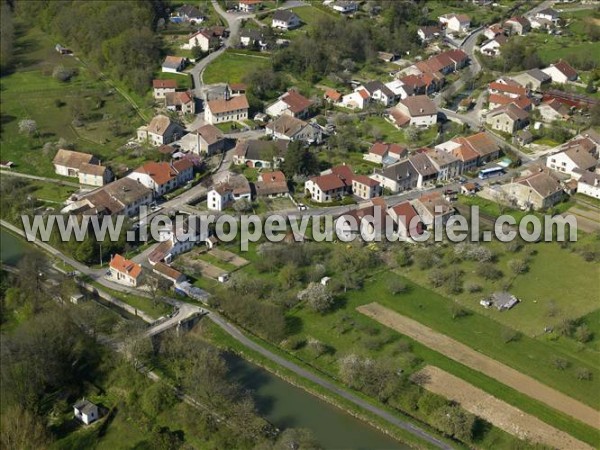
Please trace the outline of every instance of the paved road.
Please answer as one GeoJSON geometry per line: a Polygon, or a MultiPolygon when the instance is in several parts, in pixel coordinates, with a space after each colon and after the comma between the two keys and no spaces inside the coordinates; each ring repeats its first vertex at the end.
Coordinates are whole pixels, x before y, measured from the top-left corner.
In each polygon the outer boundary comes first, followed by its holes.
{"type": "Polygon", "coordinates": [[[78,183],[68,181],[64,181],[59,179],[31,175],[13,171],[4,169],[0,169],[0,174],[5,175],[36,180],[58,184],[72,187],[81,188],[82,186],[78,183]]]}

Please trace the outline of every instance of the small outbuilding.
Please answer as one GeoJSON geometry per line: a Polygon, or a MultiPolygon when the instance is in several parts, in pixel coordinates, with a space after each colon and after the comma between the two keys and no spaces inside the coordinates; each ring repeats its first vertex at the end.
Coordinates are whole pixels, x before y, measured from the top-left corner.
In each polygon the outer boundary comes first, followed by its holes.
{"type": "Polygon", "coordinates": [[[88,425],[96,421],[99,417],[99,413],[98,406],[86,399],[83,399],[74,404],[74,416],[85,424],[88,425]]]}
{"type": "Polygon", "coordinates": [[[490,300],[495,307],[500,311],[504,310],[508,310],[515,306],[520,301],[515,296],[507,292],[504,291],[500,292],[496,292],[492,294],[490,300]]]}

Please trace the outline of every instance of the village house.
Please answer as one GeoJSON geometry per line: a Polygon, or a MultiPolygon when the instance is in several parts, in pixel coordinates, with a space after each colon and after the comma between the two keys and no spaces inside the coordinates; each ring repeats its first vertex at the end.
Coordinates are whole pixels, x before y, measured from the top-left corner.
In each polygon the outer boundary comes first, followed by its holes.
{"type": "Polygon", "coordinates": [[[504,26],[510,30],[510,34],[524,35],[531,29],[531,25],[528,19],[524,17],[513,17],[505,21],[504,26]]]}
{"type": "Polygon", "coordinates": [[[199,9],[195,7],[190,5],[185,4],[178,8],[175,13],[175,16],[181,19],[185,22],[188,22],[194,24],[199,24],[205,20],[204,16],[199,9]]]}
{"type": "Polygon", "coordinates": [[[488,88],[488,93],[493,94],[501,95],[513,98],[526,97],[530,94],[527,88],[522,86],[514,80],[504,77],[506,78],[501,78],[493,82],[489,83],[488,88]]]}
{"type": "Polygon", "coordinates": [[[542,70],[546,74],[551,77],[553,83],[563,84],[569,81],[576,81],[578,77],[577,71],[566,62],[563,60],[561,60],[556,63],[542,70]]]}
{"type": "Polygon", "coordinates": [[[236,165],[245,165],[254,168],[262,168],[271,169],[278,168],[284,160],[285,154],[289,141],[283,140],[270,141],[260,140],[239,140],[234,150],[233,163],[236,165]]]}
{"type": "Polygon", "coordinates": [[[154,198],[152,190],[137,182],[130,178],[126,177],[107,184],[84,195],[61,210],[62,213],[103,216],[121,214],[131,217],[135,216],[139,213],[140,207],[147,206],[152,202],[154,198]]]}
{"type": "Polygon", "coordinates": [[[441,29],[437,26],[422,26],[417,29],[417,33],[421,42],[426,43],[431,41],[440,37],[441,33],[441,29]]]}
{"type": "Polygon", "coordinates": [[[304,188],[306,195],[310,197],[314,202],[325,203],[337,200],[348,194],[352,189],[352,181],[354,174],[349,166],[343,165],[339,166],[335,166],[328,170],[321,173],[321,175],[312,177],[306,182],[304,188]]]}
{"type": "Polygon", "coordinates": [[[137,140],[141,142],[147,142],[156,147],[173,142],[181,137],[186,133],[185,129],[165,115],[158,114],[160,115],[155,116],[147,126],[142,126],[137,129],[137,140]]]}
{"type": "Polygon", "coordinates": [[[450,203],[444,198],[440,192],[432,192],[434,193],[425,194],[415,200],[411,201],[411,204],[421,219],[426,230],[430,228],[437,223],[445,224],[452,215],[454,215],[454,209],[450,203]]]}
{"type": "Polygon", "coordinates": [[[140,265],[132,261],[125,258],[119,254],[116,254],[111,258],[109,268],[111,281],[128,286],[135,287],[140,285],[143,278],[143,271],[140,265]]]}
{"type": "Polygon", "coordinates": [[[396,106],[388,111],[388,120],[398,128],[401,128],[406,126],[427,127],[437,124],[437,108],[434,102],[428,97],[424,95],[417,95],[401,100],[396,106]]]}
{"type": "Polygon", "coordinates": [[[202,230],[201,227],[196,227],[194,236],[190,236],[190,232],[189,223],[186,221],[178,227],[174,224],[172,227],[163,229],[159,231],[160,235],[160,243],[148,256],[148,262],[155,267],[159,263],[163,262],[169,265],[176,256],[192,250],[196,244],[206,240],[209,236],[200,234],[201,231],[208,233],[208,231],[202,230]]]}
{"type": "Polygon", "coordinates": [[[180,72],[184,69],[186,62],[186,58],[182,57],[172,56],[167,56],[163,62],[161,66],[162,72],[172,73],[176,73],[180,72]]]}
{"type": "Polygon", "coordinates": [[[512,134],[526,126],[529,122],[529,114],[512,103],[511,104],[497,108],[489,112],[486,117],[486,124],[490,125],[492,129],[512,134]]]}
{"type": "Polygon", "coordinates": [[[538,19],[542,19],[543,20],[548,21],[554,25],[554,26],[558,25],[560,21],[560,17],[559,12],[551,8],[546,8],[536,13],[535,17],[538,19]]]}
{"type": "MultiPolygon", "coordinates": [[[[414,88],[406,83],[403,79],[401,80],[396,79],[392,81],[385,84],[385,87],[391,91],[394,97],[394,101],[401,100],[406,98],[416,93],[414,88]]],[[[425,87],[427,87],[427,83],[424,79],[421,84],[425,87]]],[[[434,88],[434,84],[432,82],[431,87],[434,88]]],[[[425,76],[419,76],[419,78],[424,77],[425,76]]]]}
{"type": "Polygon", "coordinates": [[[542,121],[549,123],[556,121],[567,121],[570,117],[570,111],[568,107],[563,103],[555,99],[553,99],[539,105],[536,109],[539,111],[542,121]]]}
{"type": "Polygon", "coordinates": [[[177,112],[181,114],[195,114],[195,100],[190,92],[171,92],[165,94],[165,101],[166,109],[170,111],[177,112]]]}
{"type": "Polygon", "coordinates": [[[278,100],[266,108],[265,113],[272,117],[278,117],[282,115],[287,115],[301,119],[306,118],[309,114],[310,107],[313,105],[313,102],[303,96],[295,90],[290,90],[278,98],[278,100]]]}
{"type": "Polygon", "coordinates": [[[502,191],[507,195],[510,200],[523,209],[543,210],[551,207],[562,200],[564,194],[560,184],[555,178],[545,171],[540,171],[505,185],[501,186],[502,191]]]}
{"type": "Polygon", "coordinates": [[[128,177],[137,181],[146,187],[153,190],[157,196],[161,196],[183,185],[193,179],[193,164],[187,159],[180,159],[171,163],[163,162],[148,162],[131,172],[128,177]]]}
{"type": "Polygon", "coordinates": [[[377,181],[386,189],[393,193],[397,193],[416,188],[419,177],[419,174],[409,159],[405,159],[381,169],[375,169],[373,174],[370,177],[377,181]]]}
{"type": "Polygon", "coordinates": [[[326,89],[323,96],[324,100],[328,101],[329,103],[336,104],[342,101],[342,94],[338,91],[334,89],[329,88],[327,89],[326,89]]]}
{"type": "Polygon", "coordinates": [[[462,172],[468,172],[474,170],[478,164],[479,155],[469,144],[462,144],[453,140],[435,146],[437,150],[441,150],[450,154],[460,161],[462,166],[462,172]]]}
{"type": "Polygon", "coordinates": [[[458,70],[466,66],[469,60],[469,56],[463,51],[459,49],[455,49],[446,51],[415,64],[416,69],[422,74],[430,73],[434,75],[439,73],[446,75],[458,70]]]}
{"type": "Polygon", "coordinates": [[[421,189],[427,185],[435,183],[438,177],[438,172],[435,166],[425,153],[426,152],[417,152],[407,157],[417,174],[416,187],[421,189]]]}
{"type": "Polygon", "coordinates": [[[114,175],[110,168],[97,164],[84,163],[79,168],[78,176],[80,184],[91,186],[104,186],[114,179],[114,175]]]}
{"type": "Polygon", "coordinates": [[[504,34],[499,34],[493,38],[481,44],[480,48],[480,52],[485,55],[495,57],[501,54],[500,48],[509,40],[504,34]]]}
{"type": "Polygon", "coordinates": [[[226,180],[212,187],[207,194],[207,207],[209,210],[222,211],[235,201],[242,200],[252,201],[252,193],[250,184],[246,178],[242,175],[230,174],[226,180]]]}
{"type": "Polygon", "coordinates": [[[446,28],[449,32],[465,33],[469,31],[470,25],[470,19],[467,15],[450,13],[451,14],[446,14],[439,17],[439,23],[446,28]]]}
{"type": "Polygon", "coordinates": [[[240,44],[244,47],[253,47],[257,46],[261,49],[265,49],[267,45],[263,34],[261,30],[249,28],[244,28],[240,33],[240,44]]]}
{"type": "Polygon", "coordinates": [[[488,101],[490,111],[501,106],[512,104],[525,111],[531,111],[533,107],[533,103],[528,96],[520,96],[515,98],[506,95],[498,94],[489,94],[488,101]]]}
{"type": "Polygon", "coordinates": [[[96,421],[99,417],[99,413],[98,406],[86,399],[82,399],[73,405],[74,413],[75,418],[88,425],[96,421]]]}
{"type": "Polygon", "coordinates": [[[462,174],[463,169],[462,162],[451,153],[436,149],[426,148],[423,152],[431,162],[437,171],[437,181],[446,181],[457,177],[462,174]]]}
{"type": "Polygon", "coordinates": [[[156,99],[164,99],[167,93],[172,93],[176,92],[178,86],[176,80],[170,79],[160,80],[162,79],[156,79],[152,81],[153,89],[153,97],[156,99]]]}
{"type": "Polygon", "coordinates": [[[547,157],[546,166],[553,170],[573,176],[578,177],[582,173],[586,171],[594,171],[598,163],[598,159],[591,153],[580,147],[573,147],[547,157]]]}
{"type": "Polygon", "coordinates": [[[220,43],[220,39],[208,30],[199,30],[188,37],[186,42],[181,45],[181,48],[190,50],[194,48],[199,47],[203,52],[207,52],[218,47],[220,43]]]}
{"type": "Polygon", "coordinates": [[[352,179],[352,194],[364,200],[368,200],[377,197],[381,196],[381,187],[379,182],[367,176],[363,175],[354,175],[352,179]]]}
{"type": "Polygon", "coordinates": [[[394,222],[394,231],[401,241],[409,241],[422,235],[424,231],[424,225],[419,215],[408,200],[388,209],[387,213],[391,217],[394,222]]]}
{"type": "Polygon", "coordinates": [[[301,21],[297,14],[296,14],[291,10],[276,10],[273,15],[272,20],[271,27],[274,28],[286,30],[290,30],[299,27],[301,23],[301,21]]]}
{"type": "Polygon", "coordinates": [[[189,133],[181,139],[179,143],[182,150],[198,155],[205,155],[210,156],[222,152],[225,147],[226,140],[223,133],[218,128],[213,125],[207,124],[189,133]]]}
{"type": "Polygon", "coordinates": [[[284,174],[280,171],[275,171],[271,172],[263,172],[258,175],[257,181],[255,184],[255,189],[257,197],[265,197],[272,198],[285,196],[289,195],[289,188],[284,174]]]}
{"type": "Polygon", "coordinates": [[[368,91],[362,87],[359,87],[349,94],[343,95],[341,102],[341,106],[351,109],[365,109],[370,102],[371,97],[368,91]]]}
{"type": "Polygon", "coordinates": [[[375,80],[367,83],[360,87],[368,93],[371,100],[380,102],[385,106],[390,106],[397,98],[393,91],[381,81],[375,80]]]}
{"type": "Polygon", "coordinates": [[[577,185],[577,192],[580,194],[586,195],[593,198],[600,199],[600,174],[595,172],[585,172],[579,177],[577,185]]]}
{"type": "MultiPolygon", "coordinates": [[[[358,207],[347,212],[335,218],[335,227],[336,235],[342,240],[350,240],[360,233],[367,233],[372,236],[385,236],[387,223],[387,207],[382,198],[375,198],[365,202],[361,202],[358,207]],[[357,228],[351,227],[350,224],[356,224],[357,228]]],[[[329,277],[324,277],[321,281],[322,284],[327,285],[330,279],[329,277]]]]}
{"type": "Polygon", "coordinates": [[[472,170],[478,165],[483,165],[499,158],[501,150],[500,145],[491,137],[485,132],[481,132],[465,137],[458,137],[438,145],[434,148],[450,153],[454,156],[462,161],[463,165],[463,173],[472,170]]]}
{"type": "Polygon", "coordinates": [[[242,12],[249,13],[255,12],[257,10],[262,8],[262,0],[240,0],[238,4],[238,10],[242,12]]]}
{"type": "Polygon", "coordinates": [[[540,69],[534,68],[512,77],[513,80],[518,83],[522,86],[528,89],[535,91],[540,91],[542,86],[549,84],[551,81],[551,77],[540,69]]]}
{"type": "Polygon", "coordinates": [[[358,11],[358,4],[356,1],[344,0],[336,0],[329,5],[334,11],[339,12],[343,14],[349,14],[358,11]]]}
{"type": "Polygon", "coordinates": [[[300,141],[309,144],[317,144],[321,143],[323,135],[320,127],[316,124],[306,122],[288,115],[283,115],[268,124],[265,128],[265,132],[267,136],[271,136],[275,139],[278,139],[292,141],[300,141]]]}
{"type": "Polygon", "coordinates": [[[204,118],[206,122],[213,125],[226,122],[235,121],[242,121],[248,119],[248,114],[249,106],[248,101],[245,95],[233,96],[226,95],[225,99],[220,99],[208,101],[205,108],[204,118]]]}
{"type": "Polygon", "coordinates": [[[513,140],[513,142],[518,145],[523,146],[525,146],[533,142],[533,134],[528,130],[520,130],[514,135],[513,140]]]}
{"type": "Polygon", "coordinates": [[[362,157],[366,160],[374,163],[386,165],[392,164],[407,156],[408,150],[404,147],[398,144],[393,144],[381,142],[376,142],[371,147],[368,152],[362,157]]]}
{"type": "Polygon", "coordinates": [[[184,274],[166,264],[162,262],[156,262],[152,268],[152,272],[157,275],[174,284],[184,282],[187,278],[184,274]]]}
{"type": "Polygon", "coordinates": [[[496,23],[496,24],[491,25],[484,30],[484,36],[488,39],[492,39],[498,35],[500,34],[504,34],[504,29],[500,24],[496,23]]]}

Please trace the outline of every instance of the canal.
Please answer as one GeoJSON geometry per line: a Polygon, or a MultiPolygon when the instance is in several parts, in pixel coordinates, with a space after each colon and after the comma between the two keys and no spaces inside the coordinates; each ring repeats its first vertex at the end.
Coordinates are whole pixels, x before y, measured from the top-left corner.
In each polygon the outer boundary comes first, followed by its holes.
{"type": "MultiPolygon", "coordinates": [[[[304,428],[309,429],[325,450],[404,450],[409,448],[367,424],[355,418],[341,410],[272,374],[266,370],[234,355],[228,355],[228,362],[231,368],[232,379],[253,393],[259,413],[280,429],[292,428],[304,428]]],[[[29,244],[5,230],[0,229],[0,259],[3,263],[12,265],[16,264],[29,244]]]]}

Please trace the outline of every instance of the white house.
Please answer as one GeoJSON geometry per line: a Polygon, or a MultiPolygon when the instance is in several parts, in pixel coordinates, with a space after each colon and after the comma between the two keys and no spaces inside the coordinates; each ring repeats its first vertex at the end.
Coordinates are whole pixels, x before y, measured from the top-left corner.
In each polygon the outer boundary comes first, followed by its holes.
{"type": "Polygon", "coordinates": [[[600,200],[600,174],[593,172],[586,172],[582,174],[578,181],[577,190],[578,193],[592,197],[600,200]]]}
{"type": "Polygon", "coordinates": [[[465,33],[469,31],[470,25],[470,18],[463,14],[456,14],[452,13],[450,14],[446,14],[439,17],[439,22],[446,27],[447,30],[453,32],[465,33]]]}
{"type": "Polygon", "coordinates": [[[321,143],[323,136],[322,130],[318,124],[308,123],[299,119],[286,115],[282,115],[269,124],[265,128],[265,134],[274,138],[275,139],[279,139],[293,141],[301,141],[310,144],[317,144],[321,143]]]}
{"type": "Polygon", "coordinates": [[[196,24],[203,22],[205,18],[199,9],[193,6],[185,4],[176,10],[176,16],[184,21],[189,23],[196,24]]]}
{"type": "Polygon", "coordinates": [[[566,120],[569,118],[569,109],[566,105],[555,99],[553,99],[548,102],[543,103],[539,105],[536,109],[540,112],[541,117],[544,122],[550,122],[566,120]]]}
{"type": "Polygon", "coordinates": [[[567,150],[548,156],[546,163],[547,167],[553,170],[570,175],[574,175],[578,172],[590,171],[594,169],[598,163],[598,160],[589,152],[579,147],[574,147],[567,150]]]}
{"type": "Polygon", "coordinates": [[[228,206],[235,201],[244,199],[245,200],[252,201],[251,188],[249,182],[243,175],[230,175],[227,180],[216,185],[207,193],[207,206],[209,210],[222,211],[228,206]]]}
{"type": "Polygon", "coordinates": [[[265,113],[272,117],[278,117],[285,114],[298,118],[304,118],[308,116],[310,107],[312,106],[313,102],[303,96],[298,92],[294,90],[289,90],[289,91],[280,96],[276,101],[265,109],[265,113]]]}
{"type": "Polygon", "coordinates": [[[182,91],[180,92],[172,92],[165,94],[165,105],[167,110],[175,112],[179,112],[181,114],[195,114],[195,100],[191,92],[186,92],[182,91]]]}
{"type": "Polygon", "coordinates": [[[91,424],[99,418],[99,413],[97,405],[85,399],[83,399],[74,404],[74,417],[81,421],[87,425],[91,424]]]}
{"type": "Polygon", "coordinates": [[[206,122],[210,124],[215,124],[233,121],[240,121],[248,119],[249,104],[245,94],[231,97],[227,96],[223,99],[212,100],[207,102],[204,117],[206,122]]]}
{"type": "Polygon", "coordinates": [[[162,72],[175,73],[181,72],[185,66],[186,58],[182,57],[172,56],[167,56],[163,62],[161,68],[162,72]]]}
{"type": "Polygon", "coordinates": [[[163,195],[183,185],[193,179],[193,163],[188,159],[180,159],[172,163],[164,162],[148,162],[131,172],[127,177],[137,181],[146,187],[153,190],[159,196],[163,195]]]}
{"type": "Polygon", "coordinates": [[[377,101],[381,103],[385,106],[390,106],[397,98],[396,94],[385,84],[380,81],[377,80],[366,83],[358,89],[363,89],[369,93],[370,97],[373,101],[377,101]]]}
{"type": "Polygon", "coordinates": [[[576,81],[578,77],[577,71],[566,62],[563,59],[558,62],[544,69],[541,70],[551,77],[553,83],[565,84],[569,81],[576,81]]]}
{"type": "Polygon", "coordinates": [[[119,254],[115,254],[110,261],[110,274],[111,280],[117,283],[133,287],[139,286],[143,277],[142,267],[138,264],[130,260],[128,260],[119,254]]]}
{"type": "Polygon", "coordinates": [[[107,167],[97,164],[92,164],[84,163],[79,168],[78,176],[80,184],[91,186],[103,186],[110,182],[114,177],[112,171],[107,167]]]}
{"type": "Polygon", "coordinates": [[[360,88],[349,94],[343,95],[340,105],[346,108],[353,109],[364,109],[369,103],[371,98],[369,93],[364,88],[360,88]]]}
{"type": "Polygon", "coordinates": [[[409,125],[419,127],[429,127],[437,123],[437,108],[435,104],[427,95],[410,96],[402,100],[393,108],[389,112],[388,119],[398,128],[404,127],[409,125]]]}
{"type": "Polygon", "coordinates": [[[538,19],[545,20],[550,22],[554,25],[558,25],[560,18],[558,11],[555,10],[551,8],[546,8],[536,13],[535,17],[538,19]]]}
{"type": "Polygon", "coordinates": [[[286,30],[297,28],[301,23],[300,18],[291,10],[276,10],[273,15],[271,27],[286,30]]]}
{"type": "Polygon", "coordinates": [[[155,116],[147,126],[142,126],[137,129],[137,140],[141,142],[147,142],[154,146],[158,147],[162,145],[171,143],[186,134],[186,132],[180,125],[173,121],[167,116],[159,114],[160,115],[155,116]]]}
{"type": "Polygon", "coordinates": [[[500,34],[495,37],[481,44],[480,49],[481,53],[490,56],[499,56],[501,52],[500,50],[501,46],[507,42],[508,38],[502,34],[500,34]]]}
{"type": "Polygon", "coordinates": [[[186,42],[181,45],[181,48],[186,49],[192,49],[196,47],[200,47],[202,51],[207,52],[218,44],[218,39],[214,35],[209,32],[204,30],[201,30],[196,32],[189,36],[186,42]]]}
{"type": "Polygon", "coordinates": [[[262,7],[262,0],[240,0],[238,4],[238,9],[239,11],[247,13],[251,13],[262,7]]]}
{"type": "Polygon", "coordinates": [[[331,6],[333,10],[341,13],[346,14],[352,13],[358,10],[358,3],[354,1],[344,0],[338,0],[333,2],[330,6],[331,6]]]}
{"type": "Polygon", "coordinates": [[[153,97],[156,99],[164,99],[167,92],[168,93],[175,93],[178,86],[176,80],[170,79],[160,80],[162,79],[156,79],[152,81],[153,87],[153,97]]]}

